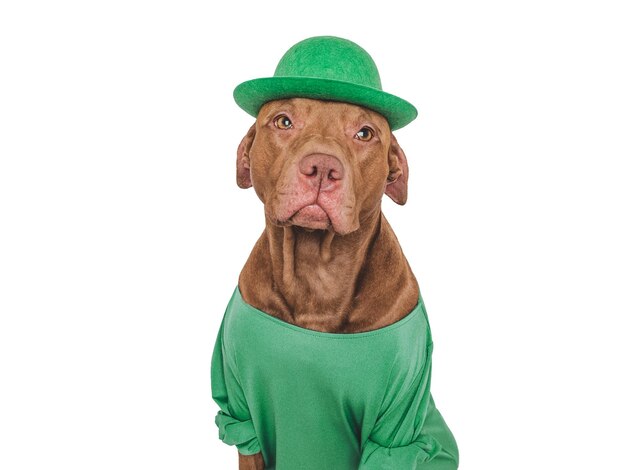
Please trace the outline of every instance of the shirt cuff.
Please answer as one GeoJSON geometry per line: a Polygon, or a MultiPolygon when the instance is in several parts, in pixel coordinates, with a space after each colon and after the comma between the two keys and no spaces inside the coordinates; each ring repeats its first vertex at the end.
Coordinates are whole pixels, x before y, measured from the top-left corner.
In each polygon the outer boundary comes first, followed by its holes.
{"type": "Polygon", "coordinates": [[[418,440],[411,443],[405,446],[393,447],[384,447],[369,439],[365,442],[359,466],[359,470],[378,470],[419,469],[418,465],[424,463],[428,462],[438,455],[443,447],[431,436],[420,436],[418,440]]]}
{"type": "Polygon", "coordinates": [[[240,453],[244,455],[252,455],[261,451],[257,436],[251,419],[243,421],[238,420],[230,416],[222,411],[218,411],[215,421],[219,429],[219,437],[225,444],[232,445],[236,445],[240,453]]]}

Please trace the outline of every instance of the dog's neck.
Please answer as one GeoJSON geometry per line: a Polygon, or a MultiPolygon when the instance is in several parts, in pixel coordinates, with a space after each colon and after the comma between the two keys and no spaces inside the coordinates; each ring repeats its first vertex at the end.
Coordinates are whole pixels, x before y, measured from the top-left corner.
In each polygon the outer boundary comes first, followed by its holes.
{"type": "Polygon", "coordinates": [[[241,274],[239,285],[244,300],[256,308],[292,324],[319,331],[352,333],[377,329],[399,320],[415,307],[418,297],[418,286],[393,231],[379,209],[363,222],[357,231],[340,237],[331,231],[309,231],[300,227],[279,227],[268,221],[264,232],[255,246],[241,274]]]}

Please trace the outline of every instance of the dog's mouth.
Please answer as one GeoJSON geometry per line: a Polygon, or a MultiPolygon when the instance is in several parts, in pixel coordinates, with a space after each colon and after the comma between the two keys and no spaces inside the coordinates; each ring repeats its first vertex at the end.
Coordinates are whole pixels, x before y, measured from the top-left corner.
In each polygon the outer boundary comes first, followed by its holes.
{"type": "Polygon", "coordinates": [[[295,212],[289,219],[292,224],[298,226],[309,229],[318,230],[325,230],[330,228],[332,224],[329,216],[325,210],[318,204],[314,203],[303,207],[295,212]]]}
{"type": "Polygon", "coordinates": [[[265,209],[266,215],[271,222],[279,226],[296,226],[308,230],[330,230],[339,235],[344,235],[359,228],[358,218],[354,218],[354,206],[345,203],[339,204],[333,199],[326,199],[323,194],[319,197],[303,198],[277,198],[274,203],[266,204],[265,209]]]}

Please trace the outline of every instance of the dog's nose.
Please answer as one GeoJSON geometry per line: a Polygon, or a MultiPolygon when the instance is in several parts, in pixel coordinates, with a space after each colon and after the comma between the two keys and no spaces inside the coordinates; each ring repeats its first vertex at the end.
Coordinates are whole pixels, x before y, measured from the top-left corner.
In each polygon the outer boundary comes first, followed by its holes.
{"type": "Polygon", "coordinates": [[[300,160],[299,167],[301,173],[310,184],[319,185],[320,190],[331,190],[338,186],[344,177],[344,167],[340,160],[335,156],[324,154],[310,154],[300,160]]]}

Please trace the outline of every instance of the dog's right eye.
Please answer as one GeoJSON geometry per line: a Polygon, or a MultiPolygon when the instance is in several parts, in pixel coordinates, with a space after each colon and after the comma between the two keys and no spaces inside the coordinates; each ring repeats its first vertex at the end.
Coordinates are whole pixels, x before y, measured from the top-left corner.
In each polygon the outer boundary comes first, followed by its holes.
{"type": "Polygon", "coordinates": [[[284,115],[279,115],[274,119],[274,123],[277,128],[284,130],[289,129],[293,127],[293,124],[288,116],[284,115]]]}

